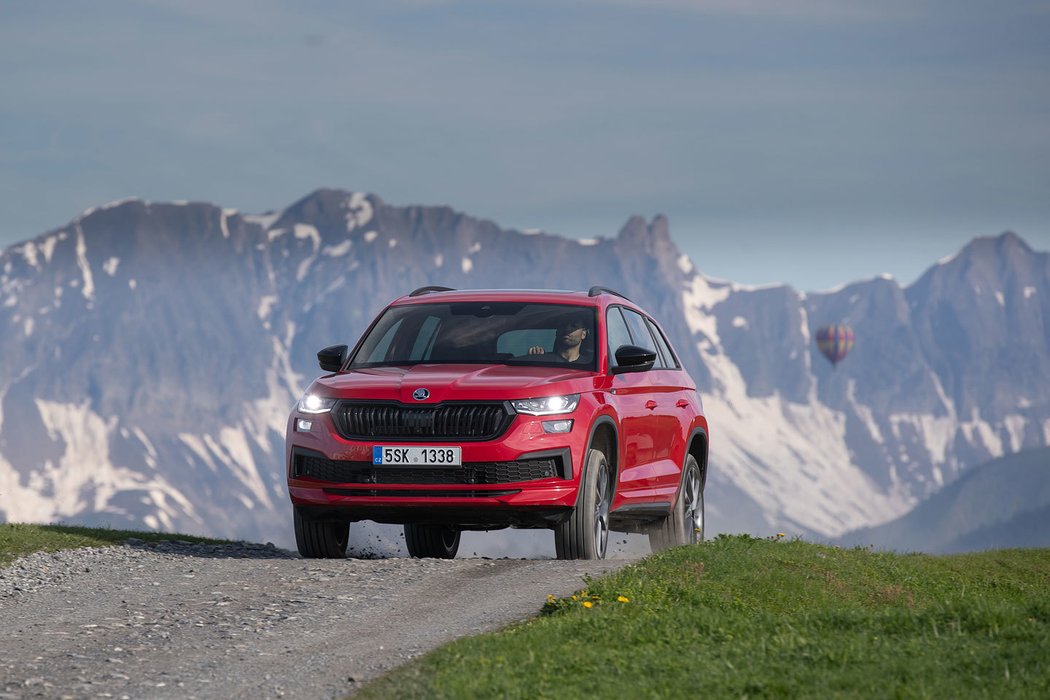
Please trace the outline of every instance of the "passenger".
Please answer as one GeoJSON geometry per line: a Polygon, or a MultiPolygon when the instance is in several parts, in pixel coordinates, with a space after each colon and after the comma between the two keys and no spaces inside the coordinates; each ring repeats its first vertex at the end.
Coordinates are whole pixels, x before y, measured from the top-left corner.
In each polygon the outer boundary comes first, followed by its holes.
{"type": "Polygon", "coordinates": [[[589,361],[588,357],[581,351],[585,340],[588,336],[588,331],[582,315],[573,315],[562,319],[557,327],[553,351],[547,352],[543,346],[534,346],[529,348],[529,355],[548,355],[550,359],[568,362],[589,361]]]}

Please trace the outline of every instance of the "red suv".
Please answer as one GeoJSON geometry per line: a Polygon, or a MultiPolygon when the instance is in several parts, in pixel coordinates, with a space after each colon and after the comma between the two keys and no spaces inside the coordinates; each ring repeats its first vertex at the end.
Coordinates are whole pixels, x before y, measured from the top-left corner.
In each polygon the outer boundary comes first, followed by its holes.
{"type": "Polygon", "coordinates": [[[648,533],[653,550],[702,540],[709,429],[697,391],[657,323],[635,304],[608,288],[595,287],[586,292],[478,290],[462,291],[426,286],[393,302],[378,316],[352,350],[342,344],[319,351],[317,360],[327,374],[315,380],[290,415],[287,431],[287,474],[298,550],[305,557],[345,557],[350,523],[363,520],[402,524],[410,556],[454,558],[462,530],[488,530],[508,527],[553,529],[559,559],[600,559],[605,557],[609,530],[648,533]]]}

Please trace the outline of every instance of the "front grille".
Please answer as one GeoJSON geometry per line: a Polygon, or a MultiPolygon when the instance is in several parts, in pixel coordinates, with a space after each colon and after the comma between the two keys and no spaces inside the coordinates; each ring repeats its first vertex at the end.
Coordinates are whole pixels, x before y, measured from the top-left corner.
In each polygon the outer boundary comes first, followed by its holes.
{"type": "Polygon", "coordinates": [[[368,462],[329,460],[324,458],[300,454],[295,457],[293,468],[293,477],[312,477],[319,480],[336,483],[394,484],[502,484],[550,478],[559,475],[561,458],[556,457],[500,462],[471,462],[459,467],[396,467],[376,466],[368,462]]]}
{"type": "Polygon", "coordinates": [[[514,416],[503,403],[448,404],[433,406],[409,406],[398,404],[357,403],[344,401],[338,403],[332,412],[333,421],[340,435],[347,439],[445,440],[478,441],[493,439],[504,433],[514,416]]]}

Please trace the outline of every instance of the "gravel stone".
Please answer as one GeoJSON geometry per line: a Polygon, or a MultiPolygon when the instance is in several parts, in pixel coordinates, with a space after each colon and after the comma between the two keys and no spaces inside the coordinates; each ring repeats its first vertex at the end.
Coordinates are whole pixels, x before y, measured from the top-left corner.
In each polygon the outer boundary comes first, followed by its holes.
{"type": "Polygon", "coordinates": [[[583,587],[584,579],[628,564],[633,558],[596,562],[506,559],[380,559],[308,560],[268,543],[199,544],[183,541],[152,543],[130,538],[123,546],[36,553],[20,559],[0,571],[0,698],[192,698],[269,697],[344,698],[365,682],[452,639],[495,629],[539,613],[547,594],[567,595],[583,587]]]}

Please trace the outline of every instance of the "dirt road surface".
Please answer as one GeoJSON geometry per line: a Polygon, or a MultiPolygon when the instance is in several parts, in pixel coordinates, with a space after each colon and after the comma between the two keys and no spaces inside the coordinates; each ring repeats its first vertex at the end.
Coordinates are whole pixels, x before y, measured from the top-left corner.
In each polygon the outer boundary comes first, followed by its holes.
{"type": "Polygon", "coordinates": [[[598,562],[503,559],[416,560],[405,558],[328,560],[304,560],[285,550],[259,545],[204,546],[178,542],[153,546],[135,545],[31,555],[0,571],[0,698],[276,698],[334,698],[348,696],[363,682],[452,639],[500,628],[539,613],[547,594],[566,595],[584,587],[584,575],[598,575],[630,563],[630,558],[598,562]]]}

